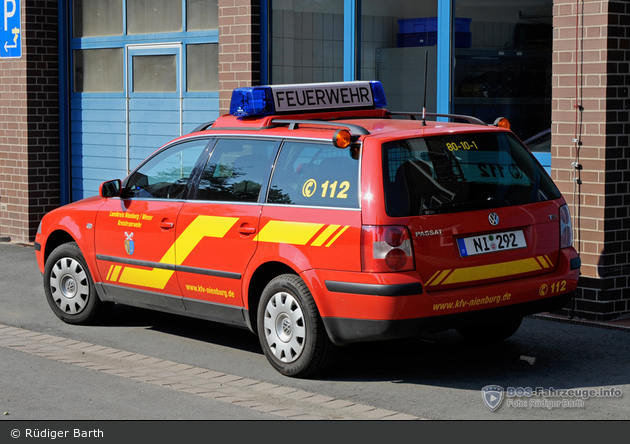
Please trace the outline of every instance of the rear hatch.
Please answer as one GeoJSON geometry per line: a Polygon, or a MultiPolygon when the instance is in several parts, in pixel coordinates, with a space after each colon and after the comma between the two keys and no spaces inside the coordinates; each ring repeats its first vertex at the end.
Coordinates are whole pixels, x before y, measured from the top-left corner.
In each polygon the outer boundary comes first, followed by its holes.
{"type": "Polygon", "coordinates": [[[502,281],[551,272],[557,265],[560,244],[558,204],[560,193],[544,170],[516,137],[512,133],[501,131],[478,131],[393,141],[383,144],[384,180],[387,212],[389,216],[405,218],[413,243],[416,266],[428,291],[462,287],[502,281]]]}

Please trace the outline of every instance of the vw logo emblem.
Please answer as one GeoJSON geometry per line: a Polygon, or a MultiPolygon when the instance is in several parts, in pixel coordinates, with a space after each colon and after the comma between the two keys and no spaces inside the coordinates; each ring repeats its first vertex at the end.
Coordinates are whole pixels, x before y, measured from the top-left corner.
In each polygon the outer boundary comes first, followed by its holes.
{"type": "Polygon", "coordinates": [[[499,217],[496,213],[492,212],[493,213],[490,213],[488,217],[489,223],[493,226],[497,226],[499,223],[499,217]]]}
{"type": "Polygon", "coordinates": [[[282,322],[282,327],[283,331],[287,336],[291,335],[292,327],[291,322],[290,320],[285,318],[282,322]]]}

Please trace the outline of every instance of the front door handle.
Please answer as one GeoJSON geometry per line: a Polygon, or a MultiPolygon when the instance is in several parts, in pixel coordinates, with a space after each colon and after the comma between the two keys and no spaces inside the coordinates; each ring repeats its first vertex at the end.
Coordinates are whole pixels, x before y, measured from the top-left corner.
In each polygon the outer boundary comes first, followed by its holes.
{"type": "Polygon", "coordinates": [[[163,229],[171,229],[174,227],[174,223],[170,222],[166,219],[164,220],[163,220],[159,223],[159,227],[163,229]]]}

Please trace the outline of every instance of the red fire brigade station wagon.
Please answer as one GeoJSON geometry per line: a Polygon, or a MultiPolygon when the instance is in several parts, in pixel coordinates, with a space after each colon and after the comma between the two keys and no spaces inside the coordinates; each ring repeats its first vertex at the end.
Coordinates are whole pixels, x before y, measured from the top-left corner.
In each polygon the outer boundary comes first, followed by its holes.
{"type": "Polygon", "coordinates": [[[524,315],[563,308],[576,289],[581,261],[573,247],[569,208],[555,185],[525,146],[507,129],[466,117],[466,123],[428,121],[412,113],[389,113],[380,82],[351,82],[240,88],[233,92],[230,113],[160,148],[125,179],[103,183],[99,195],[59,208],[43,217],[36,239],[37,262],[44,276],[45,295],[54,313],[66,323],[91,324],[102,318],[115,302],[236,325],[255,332],[270,363],[284,375],[307,376],[328,366],[336,345],[397,338],[454,328],[465,337],[474,340],[502,340],[515,333],[524,315]]]}

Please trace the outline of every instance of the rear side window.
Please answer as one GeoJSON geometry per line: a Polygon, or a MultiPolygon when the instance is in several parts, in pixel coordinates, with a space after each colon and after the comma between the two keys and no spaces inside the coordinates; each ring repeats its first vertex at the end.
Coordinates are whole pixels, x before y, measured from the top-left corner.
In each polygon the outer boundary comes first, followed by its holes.
{"type": "Polygon", "coordinates": [[[465,211],[526,204],[560,198],[560,193],[547,174],[518,140],[511,133],[495,132],[470,133],[402,140],[383,144],[384,178],[387,214],[391,216],[407,216],[465,211]]]}
{"type": "Polygon", "coordinates": [[[359,168],[359,161],[351,158],[348,150],[342,150],[327,144],[323,144],[287,141],[282,146],[272,179],[268,199],[269,203],[312,206],[351,208],[359,208],[358,176],[359,168]]]}
{"type": "Polygon", "coordinates": [[[275,141],[258,140],[221,139],[216,144],[204,169],[195,198],[199,200],[245,202],[257,202],[261,191],[269,179],[271,159],[277,145],[275,141]]]}

